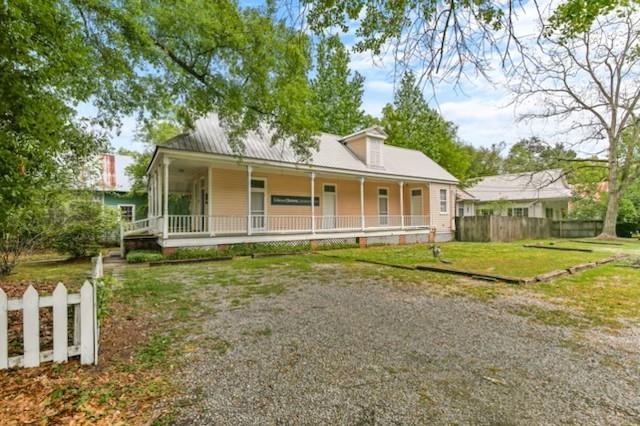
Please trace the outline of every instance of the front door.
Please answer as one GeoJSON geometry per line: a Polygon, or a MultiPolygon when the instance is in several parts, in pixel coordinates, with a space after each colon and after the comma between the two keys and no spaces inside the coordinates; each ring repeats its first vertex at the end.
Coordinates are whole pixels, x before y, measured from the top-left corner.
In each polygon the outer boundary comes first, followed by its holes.
{"type": "Polygon", "coordinates": [[[322,213],[323,218],[322,221],[322,229],[332,229],[336,228],[336,189],[335,185],[324,185],[323,188],[322,213]]]}
{"type": "Polygon", "coordinates": [[[265,180],[259,179],[251,179],[251,222],[253,231],[261,231],[265,229],[265,180]]]}
{"type": "Polygon", "coordinates": [[[423,206],[422,189],[412,189],[411,192],[410,206],[410,210],[411,216],[409,221],[411,226],[420,226],[424,225],[423,214],[423,206]]]}

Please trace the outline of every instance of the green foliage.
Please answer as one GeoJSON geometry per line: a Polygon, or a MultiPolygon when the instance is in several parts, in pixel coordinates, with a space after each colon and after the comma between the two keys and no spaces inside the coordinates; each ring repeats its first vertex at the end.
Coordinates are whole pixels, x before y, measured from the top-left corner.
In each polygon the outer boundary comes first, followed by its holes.
{"type": "Polygon", "coordinates": [[[469,158],[469,167],[466,173],[466,177],[467,179],[480,177],[498,175],[504,173],[504,160],[502,153],[505,149],[506,144],[503,142],[494,144],[489,147],[483,147],[477,148],[470,146],[466,146],[467,155],[469,158]]]}
{"type": "Polygon", "coordinates": [[[558,5],[551,18],[549,28],[551,30],[557,30],[566,36],[571,36],[588,31],[591,26],[597,17],[607,14],[614,10],[627,8],[635,3],[640,3],[638,0],[567,0],[558,5]]]}
{"type": "Polygon", "coordinates": [[[151,250],[133,250],[128,252],[126,256],[126,261],[129,263],[145,263],[153,261],[163,260],[165,258],[160,252],[151,250]]]}
{"type": "Polygon", "coordinates": [[[522,139],[512,146],[504,161],[504,170],[508,173],[516,173],[538,171],[559,168],[567,165],[570,160],[575,159],[577,155],[573,150],[564,148],[561,144],[549,144],[536,136],[526,139],[522,139]]]}
{"type": "Polygon", "coordinates": [[[118,284],[117,280],[112,275],[106,275],[102,278],[95,280],[97,305],[97,319],[101,324],[108,313],[109,304],[113,297],[113,293],[118,284]]]}
{"type": "Polygon", "coordinates": [[[236,256],[247,256],[255,253],[270,254],[310,251],[311,247],[309,241],[301,241],[294,243],[284,242],[262,243],[234,244],[227,247],[227,253],[236,256]]]}
{"type": "Polygon", "coordinates": [[[216,110],[229,129],[236,146],[241,152],[240,136],[264,122],[273,129],[275,140],[287,138],[300,156],[308,155],[317,125],[310,110],[311,92],[307,78],[310,65],[308,38],[278,19],[272,7],[258,8],[241,7],[233,0],[174,2],[161,0],[114,2],[107,0],[83,1],[70,0],[37,2],[16,0],[4,3],[0,8],[0,190],[0,211],[29,204],[37,195],[37,189],[55,182],[64,187],[74,175],[72,171],[106,146],[101,130],[118,126],[123,115],[137,113],[144,118],[153,118],[173,112],[182,124],[188,126],[198,117],[216,110]],[[77,119],[77,105],[90,102],[97,110],[97,117],[90,122],[77,119]]]}
{"type": "Polygon", "coordinates": [[[28,207],[19,206],[3,211],[4,220],[0,221],[0,276],[8,274],[13,270],[22,255],[27,254],[41,244],[49,228],[46,219],[46,207],[44,203],[34,203],[28,207]]]}
{"type": "Polygon", "coordinates": [[[438,112],[430,108],[424,98],[420,89],[417,85],[415,76],[410,71],[403,75],[398,91],[394,95],[394,102],[383,107],[383,117],[381,121],[388,136],[387,143],[393,145],[421,151],[457,177],[464,177],[469,166],[468,150],[457,138],[455,126],[441,117],[438,112]]]}
{"type": "Polygon", "coordinates": [[[180,133],[180,128],[173,120],[149,120],[142,124],[138,129],[136,133],[136,140],[143,143],[145,146],[144,152],[130,151],[125,154],[134,158],[134,162],[126,168],[126,173],[130,178],[132,183],[130,192],[135,195],[146,194],[147,187],[146,172],[148,166],[152,158],[155,148],[180,133]]]}
{"type": "Polygon", "coordinates": [[[318,244],[317,250],[334,250],[339,249],[358,248],[360,245],[354,242],[353,243],[346,241],[332,241],[318,244]]]}
{"type": "Polygon", "coordinates": [[[194,247],[187,247],[183,248],[179,248],[173,253],[167,256],[168,259],[188,259],[215,258],[224,257],[229,255],[226,250],[222,250],[214,247],[210,248],[194,247]]]}
{"type": "Polygon", "coordinates": [[[113,230],[117,223],[117,215],[115,210],[108,208],[86,196],[81,195],[72,198],[56,210],[50,237],[52,247],[61,253],[67,253],[74,257],[82,257],[98,254],[100,244],[106,233],[113,230]]]}
{"type": "Polygon", "coordinates": [[[362,107],[364,77],[357,72],[352,77],[349,67],[349,55],[338,36],[332,36],[321,39],[317,47],[316,62],[316,76],[311,82],[313,94],[314,115],[318,118],[320,130],[339,135],[347,135],[363,127],[367,122],[362,107]]]}

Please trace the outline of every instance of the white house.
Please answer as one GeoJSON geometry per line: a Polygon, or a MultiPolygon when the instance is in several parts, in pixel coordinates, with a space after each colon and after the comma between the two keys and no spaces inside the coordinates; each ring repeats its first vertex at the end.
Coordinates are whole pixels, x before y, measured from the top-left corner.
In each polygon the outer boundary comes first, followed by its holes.
{"type": "Polygon", "coordinates": [[[566,180],[561,169],[551,169],[538,172],[526,172],[483,177],[478,182],[466,189],[457,191],[457,203],[456,213],[457,217],[466,216],[498,215],[502,216],[531,217],[559,219],[566,217],[572,194],[572,189],[566,180]]]}

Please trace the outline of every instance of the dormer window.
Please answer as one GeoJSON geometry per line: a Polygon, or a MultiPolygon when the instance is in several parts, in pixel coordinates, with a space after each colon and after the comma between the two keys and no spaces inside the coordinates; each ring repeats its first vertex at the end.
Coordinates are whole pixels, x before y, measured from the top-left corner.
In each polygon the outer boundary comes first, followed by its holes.
{"type": "Polygon", "coordinates": [[[368,165],[375,167],[383,167],[382,160],[382,141],[377,139],[370,138],[368,142],[368,165]]]}
{"type": "Polygon", "coordinates": [[[361,130],[345,137],[340,141],[346,146],[364,163],[369,167],[384,168],[383,153],[383,144],[387,136],[383,129],[377,126],[361,130]]]}

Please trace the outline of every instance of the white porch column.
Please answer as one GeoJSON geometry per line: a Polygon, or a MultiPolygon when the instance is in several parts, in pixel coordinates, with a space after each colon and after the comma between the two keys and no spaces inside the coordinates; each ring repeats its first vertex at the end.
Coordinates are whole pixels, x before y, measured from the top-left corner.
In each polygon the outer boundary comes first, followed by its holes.
{"type": "Polygon", "coordinates": [[[252,166],[248,165],[247,168],[247,235],[251,235],[252,222],[251,217],[251,186],[252,170],[252,166]]]}
{"type": "Polygon", "coordinates": [[[169,165],[171,160],[166,157],[163,160],[163,175],[164,179],[163,186],[163,238],[166,239],[168,238],[169,226],[169,209],[168,211],[169,203],[169,165]]]}
{"type": "Polygon", "coordinates": [[[147,217],[152,217],[153,215],[153,207],[154,187],[153,174],[150,174],[148,179],[147,192],[147,204],[148,212],[147,217]]]}
{"type": "Polygon", "coordinates": [[[360,179],[360,206],[361,226],[361,230],[364,231],[365,229],[365,225],[364,204],[364,184],[365,180],[363,176],[360,179]]]}
{"type": "Polygon", "coordinates": [[[191,216],[190,225],[190,231],[194,232],[199,231],[198,226],[198,222],[199,222],[198,218],[199,210],[198,208],[199,204],[199,194],[197,186],[199,181],[195,178],[192,182],[192,191],[190,212],[191,216]]]}
{"type": "Polygon", "coordinates": [[[155,214],[156,216],[160,216],[162,215],[161,210],[161,205],[160,205],[162,197],[162,189],[161,182],[159,176],[158,169],[156,168],[154,172],[155,186],[155,190],[156,194],[154,198],[154,208],[155,214]]]}
{"type": "Polygon", "coordinates": [[[208,171],[207,195],[208,199],[207,201],[208,205],[208,228],[210,236],[214,236],[215,235],[213,215],[214,214],[213,209],[213,166],[209,166],[208,171]]]}
{"type": "Polygon", "coordinates": [[[310,201],[311,207],[311,228],[312,234],[315,234],[315,180],[315,174],[313,171],[310,176],[311,176],[311,203],[310,201]]]}
{"type": "Polygon", "coordinates": [[[156,210],[157,184],[155,178],[155,171],[151,176],[151,195],[152,197],[150,201],[150,206],[149,206],[151,214],[151,216],[156,216],[156,210]]]}
{"type": "Polygon", "coordinates": [[[400,196],[399,195],[400,205],[401,227],[403,230],[404,228],[404,209],[403,192],[404,182],[400,180],[399,184],[400,196]]]}

